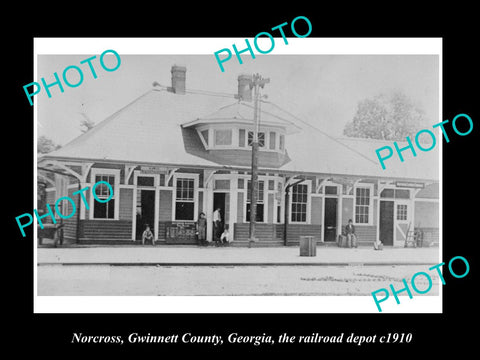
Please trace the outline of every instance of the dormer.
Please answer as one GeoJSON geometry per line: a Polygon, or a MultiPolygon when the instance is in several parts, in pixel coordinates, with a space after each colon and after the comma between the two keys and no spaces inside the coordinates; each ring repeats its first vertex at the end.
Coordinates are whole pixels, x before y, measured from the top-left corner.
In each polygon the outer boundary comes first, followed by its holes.
{"type": "MultiPolygon", "coordinates": [[[[250,150],[253,137],[253,125],[239,122],[237,123],[217,123],[203,124],[196,127],[196,130],[206,150],[223,150],[227,149],[246,150],[250,150]]],[[[258,134],[259,142],[259,151],[272,152],[276,152],[281,154],[285,154],[285,129],[278,126],[261,126],[258,134]]]]}
{"type": "MultiPolygon", "coordinates": [[[[182,124],[182,128],[191,131],[195,131],[203,146],[205,157],[217,162],[232,165],[248,165],[251,161],[251,146],[254,130],[254,123],[253,118],[254,110],[249,83],[250,76],[241,74],[238,78],[238,93],[236,102],[222,107],[208,116],[198,118],[190,122],[182,124]]],[[[267,102],[262,102],[260,106],[259,145],[259,166],[279,167],[289,161],[287,150],[286,135],[300,130],[286,115],[273,105],[267,102]]]]}

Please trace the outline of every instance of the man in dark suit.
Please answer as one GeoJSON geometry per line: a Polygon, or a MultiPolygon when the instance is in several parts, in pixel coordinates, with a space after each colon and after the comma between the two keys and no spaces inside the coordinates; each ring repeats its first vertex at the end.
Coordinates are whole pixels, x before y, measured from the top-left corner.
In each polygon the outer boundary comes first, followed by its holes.
{"type": "Polygon", "coordinates": [[[349,247],[353,247],[357,248],[357,239],[355,233],[355,227],[353,224],[353,223],[352,219],[349,219],[348,223],[345,228],[345,230],[347,238],[347,246],[349,247]]]}

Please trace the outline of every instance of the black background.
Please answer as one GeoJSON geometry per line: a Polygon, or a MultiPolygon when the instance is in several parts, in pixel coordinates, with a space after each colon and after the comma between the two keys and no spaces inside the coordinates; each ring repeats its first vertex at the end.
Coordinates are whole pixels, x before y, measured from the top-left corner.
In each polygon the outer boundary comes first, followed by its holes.
{"type": "Polygon", "coordinates": [[[263,353],[335,355],[351,352],[358,354],[375,352],[382,357],[404,353],[414,357],[420,350],[426,354],[443,353],[449,349],[463,352],[475,345],[477,306],[474,283],[477,276],[478,210],[478,162],[474,145],[478,139],[478,106],[474,99],[478,94],[478,49],[473,8],[450,3],[447,9],[433,5],[425,10],[415,3],[349,4],[344,2],[328,7],[322,1],[314,5],[296,6],[287,2],[269,4],[265,13],[255,4],[245,2],[237,3],[200,4],[196,9],[183,1],[170,4],[159,2],[146,4],[112,3],[102,9],[94,3],[75,3],[71,6],[36,5],[10,12],[13,22],[2,24],[6,47],[3,58],[3,73],[9,83],[3,89],[4,189],[4,225],[7,229],[2,250],[4,283],[2,294],[5,300],[3,328],[7,333],[3,340],[19,355],[33,350],[35,355],[56,358],[101,353],[164,357],[190,351],[194,355],[247,351],[251,355],[263,353]],[[443,143],[443,258],[445,262],[457,254],[466,257],[470,264],[470,272],[464,279],[455,279],[445,270],[443,314],[156,314],[33,314],[33,257],[31,236],[22,239],[14,217],[33,209],[33,110],[26,99],[22,86],[33,81],[33,37],[236,37],[249,38],[300,15],[308,17],[314,27],[310,37],[443,37],[443,119],[451,119],[459,113],[467,113],[474,121],[474,131],[465,137],[457,136],[449,127],[450,143],[443,143]],[[271,334],[275,337],[285,332],[291,335],[305,335],[315,332],[325,335],[350,334],[366,335],[394,333],[413,333],[413,341],[409,344],[340,345],[317,344],[307,345],[289,344],[261,345],[230,345],[224,341],[223,346],[173,344],[123,345],[71,344],[72,332],[81,332],[88,335],[127,335],[131,332],[161,334],[190,332],[199,335],[222,334],[224,339],[231,332],[247,335],[271,334]]]}

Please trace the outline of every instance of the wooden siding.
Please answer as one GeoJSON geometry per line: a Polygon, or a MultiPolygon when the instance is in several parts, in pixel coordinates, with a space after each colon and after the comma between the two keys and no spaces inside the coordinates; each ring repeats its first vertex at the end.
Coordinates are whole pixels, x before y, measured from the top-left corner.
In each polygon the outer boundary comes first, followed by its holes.
{"type": "Polygon", "coordinates": [[[81,239],[96,240],[130,240],[132,232],[132,222],[125,220],[81,220],[80,224],[81,230],[81,239]]]}
{"type": "MultiPolygon", "coordinates": [[[[56,191],[54,190],[52,191],[46,191],[46,203],[51,205],[52,204],[56,203],[55,202],[56,191]]],[[[48,188],[51,189],[53,188],[48,188]]]]}
{"type": "MultiPolygon", "coordinates": [[[[74,188],[68,189],[67,195],[74,201],[76,210],[72,217],[67,219],[63,219],[56,215],[56,224],[64,224],[63,229],[64,243],[73,243],[76,241],[77,231],[78,205],[78,195],[73,195],[74,192],[78,190],[78,186],[74,188]]],[[[54,214],[56,214],[55,206],[56,198],[56,191],[47,191],[46,194],[46,204],[49,204],[51,209],[54,214]]],[[[73,212],[73,204],[69,201],[65,201],[66,205],[66,208],[62,210],[62,214],[69,215],[73,212]]],[[[50,216],[41,219],[43,224],[52,224],[53,222],[50,216]]]]}
{"type": "MultiPolygon", "coordinates": [[[[376,226],[370,225],[355,225],[355,231],[359,244],[373,244],[376,238],[376,226]]],[[[345,225],[342,225],[342,234],[346,233],[345,232],[345,225]]]]}
{"type": "MultiPolygon", "coordinates": [[[[314,236],[318,242],[320,241],[321,231],[321,225],[311,225],[289,224],[287,230],[287,237],[288,245],[298,244],[300,236],[314,236]]],[[[274,242],[283,241],[284,228],[284,224],[256,224],[256,237],[262,242],[274,242]]],[[[249,237],[249,223],[236,223],[234,226],[234,241],[247,241],[249,237]]]]}
{"type": "Polygon", "coordinates": [[[438,228],[439,224],[439,204],[436,202],[423,202],[416,200],[415,203],[415,207],[414,212],[415,210],[415,227],[438,228]]]}
{"type": "Polygon", "coordinates": [[[225,193],[225,216],[224,220],[225,224],[229,224],[230,222],[230,193],[225,193]]]}
{"type": "Polygon", "coordinates": [[[427,227],[421,227],[415,229],[423,231],[423,246],[438,246],[439,244],[439,228],[427,227]]]}
{"type": "Polygon", "coordinates": [[[374,242],[376,238],[376,226],[358,225],[355,226],[358,241],[361,241],[374,242]]]}
{"type": "Polygon", "coordinates": [[[355,220],[354,219],[354,208],[353,210],[354,203],[354,199],[352,198],[343,198],[342,201],[342,224],[343,226],[347,224],[349,219],[355,220]]]}
{"type": "Polygon", "coordinates": [[[315,225],[319,225],[323,223],[322,202],[322,197],[312,197],[311,200],[311,223],[315,225]]]}
{"type": "Polygon", "coordinates": [[[425,188],[421,190],[417,193],[416,198],[421,198],[438,199],[439,197],[439,184],[435,183],[425,186],[425,188]]]}
{"type": "Polygon", "coordinates": [[[203,203],[204,191],[199,191],[198,194],[198,212],[199,214],[204,211],[203,208],[203,203]]]}
{"type": "Polygon", "coordinates": [[[269,223],[273,223],[274,202],[274,194],[268,194],[267,200],[268,210],[268,215],[267,222],[269,223]]]}
{"type": "Polygon", "coordinates": [[[160,195],[159,216],[159,221],[171,221],[172,219],[172,190],[160,190],[160,195]]]}
{"type": "Polygon", "coordinates": [[[133,189],[123,188],[121,188],[119,198],[120,198],[119,211],[119,219],[122,220],[132,220],[132,216],[133,196],[133,189]]]}
{"type": "MultiPolygon", "coordinates": [[[[88,203],[90,200],[90,186],[87,190],[83,192],[88,203]]],[[[85,206],[85,219],[89,219],[90,214],[90,210],[89,211],[85,206]]],[[[90,209],[94,209],[93,208],[93,203],[91,207],[89,203],[89,205],[90,209]]],[[[93,200],[94,201],[95,201],[94,197],[93,200]]]]}
{"type": "Polygon", "coordinates": [[[243,213],[244,209],[243,210],[244,204],[244,193],[242,192],[238,192],[237,212],[237,219],[238,223],[242,223],[244,221],[244,217],[243,213]]]}
{"type": "MultiPolygon", "coordinates": [[[[255,229],[256,229],[255,234],[258,239],[262,241],[266,241],[273,240],[277,238],[276,231],[276,224],[257,223],[255,229]]],[[[248,240],[249,236],[249,223],[234,223],[234,240],[248,240]]]]}
{"type": "MultiPolygon", "coordinates": [[[[78,190],[78,187],[72,189],[68,189],[68,196],[74,200],[75,204],[76,210],[74,215],[68,219],[57,219],[57,222],[63,222],[64,226],[63,231],[64,239],[64,243],[71,243],[75,242],[77,234],[77,222],[78,216],[77,211],[79,211],[78,206],[78,195],[73,195],[74,192],[78,190]]],[[[70,201],[66,201],[67,208],[62,212],[67,215],[72,213],[73,207],[70,201]]]]}
{"type": "Polygon", "coordinates": [[[64,226],[64,233],[63,231],[64,239],[64,243],[74,243],[76,242],[77,230],[77,222],[78,224],[76,213],[74,216],[69,219],[65,219],[63,220],[64,226]]]}
{"type": "MultiPolygon", "coordinates": [[[[287,239],[288,245],[298,245],[300,240],[300,236],[314,236],[318,244],[320,242],[321,236],[322,226],[318,224],[288,224],[287,229],[287,239]]],[[[284,232],[284,224],[277,224],[277,233],[283,240],[284,232]]]]}
{"type": "Polygon", "coordinates": [[[167,224],[171,224],[171,221],[160,221],[159,223],[158,236],[158,240],[163,241],[167,240],[166,239],[166,230],[167,224]]]}

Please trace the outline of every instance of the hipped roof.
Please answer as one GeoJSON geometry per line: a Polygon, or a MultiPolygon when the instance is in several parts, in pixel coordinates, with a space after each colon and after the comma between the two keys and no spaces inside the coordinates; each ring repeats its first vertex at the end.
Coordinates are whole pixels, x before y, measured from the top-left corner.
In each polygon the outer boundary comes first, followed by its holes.
{"type": "MultiPolygon", "coordinates": [[[[241,120],[246,122],[253,117],[253,103],[236,102],[232,99],[194,94],[179,95],[163,90],[154,88],[136,99],[100,123],[92,129],[76,138],[59,149],[47,154],[43,158],[131,163],[220,168],[226,167],[216,162],[213,157],[209,159],[208,151],[202,148],[196,150],[205,152],[204,156],[199,157],[186,150],[202,145],[200,141],[196,141],[191,133],[186,135],[186,129],[181,126],[190,126],[221,117],[228,122],[239,120],[237,114],[241,114],[241,120]]],[[[322,131],[304,124],[299,124],[296,119],[263,104],[261,118],[271,122],[283,122],[297,131],[286,136],[285,147],[291,160],[275,171],[303,174],[322,174],[402,179],[439,180],[439,167],[438,144],[432,151],[422,152],[416,148],[417,157],[413,157],[410,150],[404,151],[405,162],[401,162],[395,152],[391,158],[385,161],[386,170],[382,170],[374,151],[383,146],[393,146],[393,142],[350,138],[334,138],[322,131]]],[[[399,147],[406,146],[402,142],[399,147]]]]}

